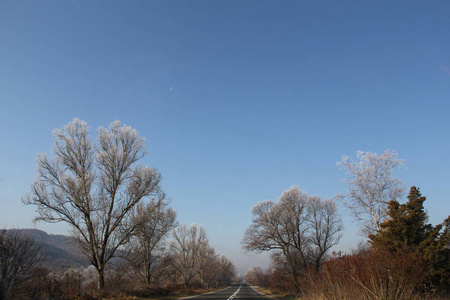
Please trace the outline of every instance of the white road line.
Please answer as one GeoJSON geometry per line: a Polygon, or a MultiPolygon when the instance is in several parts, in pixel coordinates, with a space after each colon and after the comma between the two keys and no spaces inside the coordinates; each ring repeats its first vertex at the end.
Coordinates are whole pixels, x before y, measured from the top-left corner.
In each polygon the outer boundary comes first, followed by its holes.
{"type": "Polygon", "coordinates": [[[231,300],[237,295],[241,288],[242,284],[241,284],[237,291],[226,300],[231,300]]]}
{"type": "Polygon", "coordinates": [[[211,294],[214,293],[222,291],[228,289],[232,288],[230,287],[226,287],[226,288],[219,290],[212,291],[207,293],[195,295],[190,296],[181,298],[178,298],[178,300],[182,300],[194,298],[198,296],[211,294]]]}

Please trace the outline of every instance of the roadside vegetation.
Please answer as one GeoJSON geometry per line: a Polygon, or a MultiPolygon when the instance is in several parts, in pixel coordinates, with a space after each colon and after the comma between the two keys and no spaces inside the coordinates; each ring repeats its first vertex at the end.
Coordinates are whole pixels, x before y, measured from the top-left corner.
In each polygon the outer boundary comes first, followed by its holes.
{"type": "MultiPolygon", "coordinates": [[[[319,247],[317,232],[323,233],[334,244],[338,241],[339,222],[327,223],[309,221],[316,215],[299,210],[295,211],[295,216],[299,220],[293,225],[274,222],[270,217],[272,212],[268,209],[263,215],[265,220],[271,220],[268,226],[261,223],[261,214],[257,214],[243,239],[243,248],[254,251],[272,251],[272,265],[270,270],[264,271],[259,268],[250,268],[245,275],[245,280],[249,283],[260,287],[260,291],[277,299],[288,299],[292,297],[302,299],[450,299],[450,217],[435,226],[427,223],[428,217],[423,204],[426,199],[415,186],[411,187],[405,203],[401,204],[399,198],[403,188],[400,181],[392,176],[392,169],[402,164],[395,152],[386,151],[382,156],[371,153],[357,152],[356,160],[345,156],[338,165],[346,169],[350,177],[346,181],[349,185],[349,193],[340,197],[361,224],[361,231],[367,236],[367,242],[359,245],[358,249],[349,254],[338,252],[328,253],[325,247],[319,247]],[[336,224],[324,226],[322,230],[316,230],[317,224],[336,224]],[[249,243],[249,236],[253,236],[252,242],[259,243],[259,248],[249,243]],[[299,259],[302,263],[289,263],[292,258],[299,259]],[[325,249],[322,255],[323,259],[317,260],[321,249],[325,249]],[[301,247],[296,243],[303,237],[301,247]]],[[[291,193],[292,189],[283,193],[277,203],[284,203],[287,194],[291,197],[290,201],[300,203],[306,196],[300,193],[291,193]]],[[[323,220],[332,220],[327,209],[323,220]]],[[[263,204],[258,204],[254,208],[255,212],[263,204]]]]}

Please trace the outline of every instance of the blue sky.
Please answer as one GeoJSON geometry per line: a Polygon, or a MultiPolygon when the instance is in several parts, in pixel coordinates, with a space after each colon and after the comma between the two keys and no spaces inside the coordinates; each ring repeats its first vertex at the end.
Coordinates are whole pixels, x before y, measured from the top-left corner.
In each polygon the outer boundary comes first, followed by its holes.
{"type": "MultiPolygon", "coordinates": [[[[67,233],[67,228],[60,224],[31,223],[35,207],[24,206],[19,199],[28,191],[35,174],[36,153],[49,153],[53,141],[51,132],[77,117],[86,121],[94,130],[117,119],[138,130],[146,139],[149,155],[141,162],[158,169],[163,175],[162,185],[169,197],[181,223],[197,223],[204,226],[214,247],[233,261],[242,273],[253,265],[267,266],[267,257],[241,253],[240,240],[251,221],[250,208],[259,201],[278,198],[281,192],[296,184],[308,193],[330,198],[347,190],[342,181],[346,174],[335,166],[343,154],[352,155],[358,150],[381,153],[388,149],[396,150],[406,166],[396,172],[408,188],[416,184],[428,199],[425,204],[433,224],[441,223],[450,213],[449,189],[450,109],[450,3],[443,1],[229,1],[0,1],[0,227],[37,227],[52,233],[67,233]]],[[[349,250],[361,239],[356,225],[343,209],[345,224],[344,238],[336,249],[349,250]]]]}

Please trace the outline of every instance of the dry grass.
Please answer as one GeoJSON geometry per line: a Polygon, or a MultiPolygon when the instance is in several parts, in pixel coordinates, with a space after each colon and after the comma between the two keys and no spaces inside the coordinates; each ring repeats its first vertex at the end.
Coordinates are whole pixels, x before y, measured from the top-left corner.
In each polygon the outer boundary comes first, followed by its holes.
{"type": "MultiPolygon", "coordinates": [[[[445,296],[437,296],[431,293],[424,284],[426,277],[425,266],[423,262],[411,253],[390,254],[367,251],[356,255],[340,255],[325,263],[324,268],[319,272],[310,269],[298,279],[301,290],[297,297],[280,293],[276,294],[265,288],[258,288],[258,291],[273,298],[283,300],[342,300],[346,299],[377,300],[415,300],[422,299],[435,300],[450,299],[449,295],[445,296]]],[[[272,273],[269,282],[273,290],[289,291],[290,283],[272,273]]]]}
{"type": "Polygon", "coordinates": [[[301,299],[300,297],[293,295],[283,294],[271,291],[270,289],[262,287],[256,286],[252,286],[255,290],[269,297],[279,300],[297,300],[301,299]]]}
{"type": "Polygon", "coordinates": [[[215,289],[195,289],[187,291],[180,290],[178,291],[173,291],[170,295],[162,296],[155,296],[143,297],[133,296],[117,295],[113,297],[105,297],[100,299],[105,300],[171,300],[188,298],[194,296],[219,290],[221,289],[217,288],[215,289]]]}

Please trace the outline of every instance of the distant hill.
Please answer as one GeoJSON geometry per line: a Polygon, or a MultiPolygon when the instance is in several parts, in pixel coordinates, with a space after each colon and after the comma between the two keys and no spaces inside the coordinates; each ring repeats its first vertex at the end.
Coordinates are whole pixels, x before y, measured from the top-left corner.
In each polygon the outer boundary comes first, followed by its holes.
{"type": "Polygon", "coordinates": [[[43,252],[48,256],[43,265],[50,268],[55,267],[57,268],[62,267],[71,267],[75,268],[88,266],[89,262],[86,257],[82,255],[73,238],[69,236],[61,235],[50,235],[43,231],[36,229],[11,229],[6,231],[9,233],[19,233],[35,241],[38,245],[42,247],[43,252]]]}

